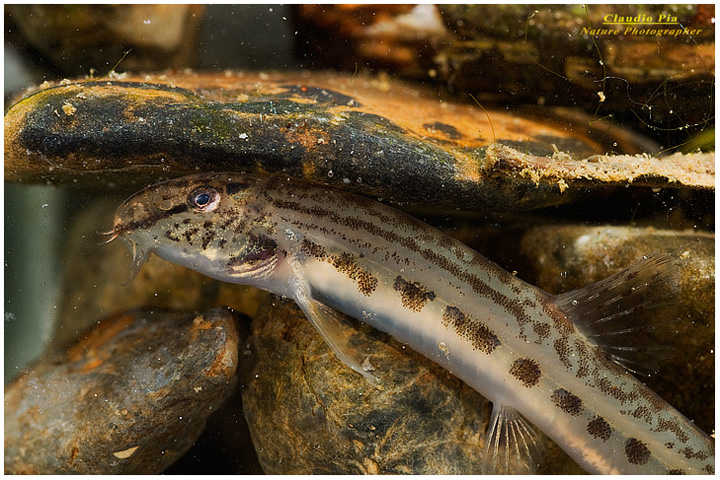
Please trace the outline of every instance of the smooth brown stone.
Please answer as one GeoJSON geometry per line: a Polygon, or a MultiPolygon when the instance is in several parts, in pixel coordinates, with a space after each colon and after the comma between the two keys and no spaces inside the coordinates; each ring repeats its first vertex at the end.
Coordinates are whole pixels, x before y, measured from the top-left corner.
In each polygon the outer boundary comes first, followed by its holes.
{"type": "Polygon", "coordinates": [[[239,319],[230,309],[218,308],[199,315],[190,314],[132,311],[111,316],[74,344],[47,353],[5,388],[5,474],[118,474],[159,473],[183,454],[201,433],[207,419],[232,392],[236,382],[235,373],[238,366],[239,319]]]}

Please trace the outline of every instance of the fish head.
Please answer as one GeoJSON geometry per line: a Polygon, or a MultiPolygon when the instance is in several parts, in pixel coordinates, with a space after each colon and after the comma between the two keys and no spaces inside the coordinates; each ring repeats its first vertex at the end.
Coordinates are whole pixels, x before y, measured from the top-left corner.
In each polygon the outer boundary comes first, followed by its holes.
{"type": "MultiPolygon", "coordinates": [[[[241,261],[254,252],[253,260],[268,258],[269,252],[260,252],[263,243],[251,235],[251,230],[257,223],[258,215],[254,205],[259,189],[257,178],[233,173],[214,173],[187,176],[158,183],[141,190],[130,197],[117,208],[114,219],[113,229],[107,233],[110,237],[107,242],[120,238],[128,245],[133,257],[129,283],[137,274],[152,253],[172,262],[188,267],[214,278],[231,281],[227,276],[238,272],[240,265],[248,266],[241,261]]],[[[273,247],[265,242],[265,247],[273,247]]]]}

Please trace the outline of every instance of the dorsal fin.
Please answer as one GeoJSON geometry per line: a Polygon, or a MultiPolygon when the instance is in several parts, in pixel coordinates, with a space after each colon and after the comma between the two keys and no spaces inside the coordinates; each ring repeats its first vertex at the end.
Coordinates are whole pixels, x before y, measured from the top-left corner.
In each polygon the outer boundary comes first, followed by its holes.
{"type": "Polygon", "coordinates": [[[673,353],[665,338],[674,333],[677,319],[654,322],[647,310],[669,306],[675,303],[668,295],[667,284],[675,280],[676,270],[672,268],[670,256],[665,254],[652,254],[622,271],[587,287],[556,296],[557,303],[589,341],[601,349],[613,360],[632,372],[647,376],[658,371],[658,361],[673,353]]]}

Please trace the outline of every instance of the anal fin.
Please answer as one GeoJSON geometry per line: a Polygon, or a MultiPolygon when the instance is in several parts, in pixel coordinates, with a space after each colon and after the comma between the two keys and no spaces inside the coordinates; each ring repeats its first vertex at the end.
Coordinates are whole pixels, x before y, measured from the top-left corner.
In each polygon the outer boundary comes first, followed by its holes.
{"type": "Polygon", "coordinates": [[[542,462],[544,455],[544,449],[531,425],[514,409],[499,403],[494,403],[492,413],[485,440],[484,459],[485,474],[534,474],[542,462]]]}
{"type": "Polygon", "coordinates": [[[676,318],[654,323],[654,318],[646,311],[675,303],[668,296],[668,288],[663,285],[674,280],[675,272],[670,263],[671,257],[662,253],[649,256],[616,274],[589,286],[556,296],[557,303],[590,342],[601,349],[609,358],[632,372],[647,375],[657,372],[658,361],[672,353],[667,337],[674,333],[676,318]]]}
{"type": "Polygon", "coordinates": [[[350,326],[345,324],[340,313],[306,294],[300,294],[295,297],[296,302],[304,312],[306,316],[340,360],[347,366],[361,375],[371,384],[378,388],[381,384],[380,380],[363,367],[364,352],[358,351],[350,345],[349,338],[356,330],[350,326]]]}

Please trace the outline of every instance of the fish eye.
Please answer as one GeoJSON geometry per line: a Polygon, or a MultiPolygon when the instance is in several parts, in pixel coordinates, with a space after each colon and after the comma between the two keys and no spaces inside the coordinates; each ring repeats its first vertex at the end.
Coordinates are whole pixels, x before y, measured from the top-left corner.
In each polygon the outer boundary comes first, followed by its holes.
{"type": "Polygon", "coordinates": [[[210,195],[207,193],[201,193],[194,197],[194,202],[197,206],[202,207],[203,207],[209,203],[210,199],[210,195]]]}
{"type": "Polygon", "coordinates": [[[190,207],[197,211],[204,212],[208,212],[214,210],[219,205],[220,195],[212,186],[200,186],[191,192],[188,198],[188,203],[190,207]]]}

